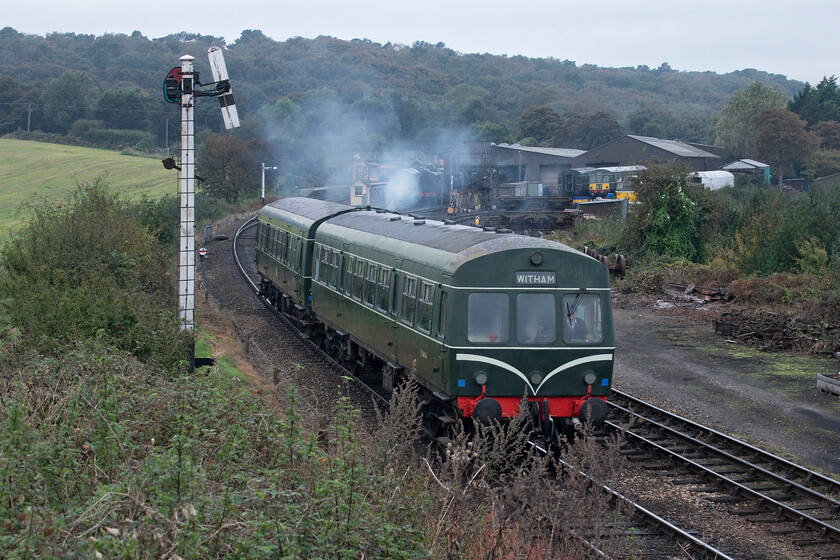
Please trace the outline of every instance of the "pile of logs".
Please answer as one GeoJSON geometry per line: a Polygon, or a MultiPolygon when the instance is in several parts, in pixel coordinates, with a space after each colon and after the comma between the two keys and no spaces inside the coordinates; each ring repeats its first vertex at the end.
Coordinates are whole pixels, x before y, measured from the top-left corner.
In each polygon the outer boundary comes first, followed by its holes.
{"type": "Polygon", "coordinates": [[[829,321],[819,318],[814,319],[765,311],[740,310],[723,313],[720,318],[713,321],[715,331],[734,342],[744,342],[766,351],[783,351],[806,352],[820,355],[833,356],[840,352],[840,320],[836,319],[829,321]]]}

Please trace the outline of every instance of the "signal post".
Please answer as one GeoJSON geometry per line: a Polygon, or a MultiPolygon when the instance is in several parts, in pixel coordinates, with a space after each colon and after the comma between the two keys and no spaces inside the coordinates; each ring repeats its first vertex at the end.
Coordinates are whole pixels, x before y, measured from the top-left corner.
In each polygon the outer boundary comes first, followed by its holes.
{"type": "MultiPolygon", "coordinates": [[[[181,138],[180,167],[170,157],[162,161],[166,169],[174,168],[180,170],[179,192],[180,198],[179,249],[179,311],[182,330],[194,331],[196,264],[195,241],[195,147],[194,115],[196,97],[217,97],[220,101],[222,116],[226,129],[236,128],[240,125],[229,82],[222,51],[218,46],[207,50],[214,81],[209,85],[215,88],[211,90],[200,90],[195,88],[200,85],[198,72],[193,67],[194,57],[187,55],[180,57],[181,66],[173,68],[164,79],[164,97],[167,102],[181,104],[181,138]]],[[[190,372],[195,368],[194,338],[188,356],[190,372]]]]}

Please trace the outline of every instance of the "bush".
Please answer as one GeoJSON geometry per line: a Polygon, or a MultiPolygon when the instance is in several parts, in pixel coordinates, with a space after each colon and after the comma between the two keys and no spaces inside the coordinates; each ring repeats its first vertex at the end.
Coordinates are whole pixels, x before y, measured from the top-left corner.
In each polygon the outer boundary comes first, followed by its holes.
{"type": "Polygon", "coordinates": [[[129,205],[108,191],[107,185],[98,179],[90,184],[80,184],[63,202],[44,202],[31,209],[32,218],[0,249],[0,301],[9,320],[21,331],[33,348],[48,351],[74,341],[104,336],[119,347],[143,359],[172,364],[186,354],[185,339],[181,332],[177,312],[177,298],[162,248],[148,232],[131,217],[129,205]]]}
{"type": "Polygon", "coordinates": [[[634,206],[628,218],[629,245],[643,257],[668,257],[702,263],[708,256],[706,243],[710,233],[708,226],[713,206],[710,196],[703,186],[691,183],[686,179],[689,169],[678,166],[653,165],[638,175],[632,183],[637,195],[638,204],[634,206]]]}

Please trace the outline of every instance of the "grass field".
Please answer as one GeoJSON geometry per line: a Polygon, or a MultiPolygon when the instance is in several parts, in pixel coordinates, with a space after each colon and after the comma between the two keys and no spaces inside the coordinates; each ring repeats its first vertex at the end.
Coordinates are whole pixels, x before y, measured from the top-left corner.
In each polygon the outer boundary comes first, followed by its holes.
{"type": "Polygon", "coordinates": [[[0,139],[0,240],[14,227],[26,219],[26,213],[21,211],[21,204],[36,202],[41,198],[52,200],[61,199],[79,183],[87,183],[101,177],[114,188],[132,198],[144,194],[152,198],[178,193],[177,171],[164,169],[159,158],[150,158],[125,155],[113,151],[9,139],[0,139]]]}

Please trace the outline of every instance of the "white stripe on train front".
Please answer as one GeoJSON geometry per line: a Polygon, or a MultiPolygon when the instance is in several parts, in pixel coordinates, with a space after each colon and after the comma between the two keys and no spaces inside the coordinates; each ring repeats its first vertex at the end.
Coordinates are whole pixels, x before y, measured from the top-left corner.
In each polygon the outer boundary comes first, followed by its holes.
{"type": "Polygon", "coordinates": [[[592,362],[612,361],[613,357],[612,354],[600,354],[588,356],[571,361],[559,366],[547,374],[539,385],[536,390],[526,375],[517,368],[507,363],[497,359],[486,356],[473,354],[459,353],[456,356],[456,361],[468,361],[484,363],[495,366],[508,371],[516,375],[524,381],[532,391],[533,395],[537,395],[540,389],[550,378],[563,371],[573,367],[592,362]]]}

